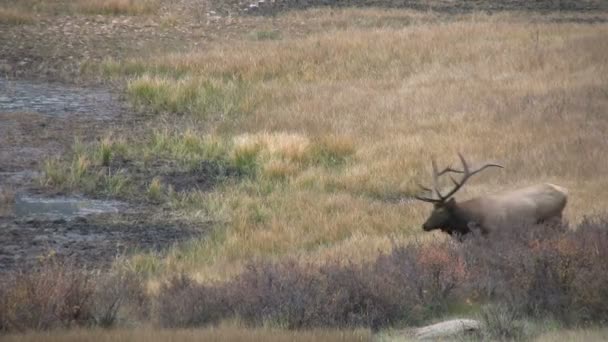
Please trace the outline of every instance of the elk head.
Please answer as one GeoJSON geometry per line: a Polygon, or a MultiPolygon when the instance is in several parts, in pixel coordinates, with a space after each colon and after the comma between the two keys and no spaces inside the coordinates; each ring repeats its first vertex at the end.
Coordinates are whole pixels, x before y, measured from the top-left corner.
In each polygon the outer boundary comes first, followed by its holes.
{"type": "Polygon", "coordinates": [[[428,231],[439,229],[451,235],[455,233],[463,235],[469,232],[469,219],[467,214],[462,211],[458,204],[452,196],[463,186],[470,177],[489,167],[494,167],[503,168],[503,166],[496,164],[486,164],[475,170],[471,171],[466,161],[461,153],[457,153],[464,169],[458,170],[447,167],[439,172],[436,165],[435,160],[432,160],[433,178],[433,185],[432,189],[421,185],[419,185],[423,190],[430,193],[432,197],[415,196],[416,199],[434,204],[434,208],[430,216],[422,226],[423,230],[428,231]],[[450,179],[455,186],[445,195],[440,192],[438,178],[443,175],[449,173],[464,174],[459,183],[450,174],[450,179]],[[437,198],[433,198],[433,192],[437,198]]]}

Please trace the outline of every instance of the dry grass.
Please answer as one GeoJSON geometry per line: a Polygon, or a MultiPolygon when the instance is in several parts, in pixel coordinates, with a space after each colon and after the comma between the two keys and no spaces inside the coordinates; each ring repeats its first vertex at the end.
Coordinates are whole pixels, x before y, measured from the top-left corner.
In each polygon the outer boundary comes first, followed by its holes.
{"type": "Polygon", "coordinates": [[[542,335],[535,339],[535,341],[540,342],[560,342],[564,341],[581,342],[595,342],[606,341],[608,338],[608,329],[604,328],[598,329],[589,329],[567,330],[559,330],[546,333],[542,335]]]}
{"type": "Polygon", "coordinates": [[[38,0],[6,0],[2,2],[6,3],[0,9],[0,24],[25,24],[34,22],[36,18],[35,14],[73,14],[77,13],[110,15],[141,15],[150,14],[156,11],[160,6],[160,0],[56,0],[52,1],[38,0]]]}
{"type": "Polygon", "coordinates": [[[0,217],[8,215],[12,212],[15,199],[15,190],[10,187],[5,186],[0,188],[0,217]]]}
{"type": "Polygon", "coordinates": [[[24,11],[20,9],[7,7],[8,8],[0,7],[0,24],[11,24],[15,25],[22,24],[26,24],[34,22],[35,18],[31,13],[24,11]]]}
{"type": "Polygon", "coordinates": [[[15,191],[14,189],[10,187],[4,186],[5,187],[0,187],[0,207],[4,206],[5,205],[11,205],[14,203],[15,197],[15,191]]]}
{"type": "Polygon", "coordinates": [[[148,14],[153,12],[159,8],[159,0],[78,0],[75,4],[77,10],[86,13],[95,14],[99,14],[122,15],[120,14],[133,15],[148,14]]]}
{"type": "Polygon", "coordinates": [[[180,330],[169,329],[165,330],[139,328],[128,330],[102,330],[98,329],[45,332],[8,335],[3,336],[2,341],[18,341],[22,342],[35,341],[83,341],[118,341],[144,341],[148,342],[159,341],[246,341],[266,341],[270,342],[287,341],[293,342],[302,341],[318,341],[322,342],[341,341],[371,341],[371,333],[366,330],[344,330],[340,331],[328,330],[288,331],[283,330],[262,328],[254,329],[249,329],[230,326],[221,326],[216,328],[180,330]]]}
{"type": "MultiPolygon", "coordinates": [[[[325,330],[290,331],[263,328],[253,329],[238,328],[227,326],[221,326],[216,328],[196,329],[168,329],[164,330],[140,328],[114,330],[92,329],[77,329],[66,331],[38,332],[19,334],[3,335],[3,341],[21,341],[25,342],[34,341],[120,341],[202,341],[311,341],[398,341],[407,341],[412,340],[405,335],[387,332],[374,336],[368,330],[343,330],[339,331],[325,330]]],[[[603,329],[551,330],[533,339],[534,341],[541,342],[549,341],[553,342],[570,341],[598,342],[608,340],[608,330],[603,329]]]]}
{"type": "Polygon", "coordinates": [[[281,39],[252,41],[247,35],[241,40],[216,43],[202,50],[105,64],[106,72],[130,75],[139,89],[130,93],[135,101],[145,100],[150,109],[198,117],[202,110],[207,121],[187,127],[194,136],[227,136],[236,142],[233,159],[258,172],[252,180],[219,188],[213,194],[191,194],[191,215],[221,216],[223,234],[166,260],[173,267],[186,262],[204,278],[222,277],[250,258],[296,255],[308,260],[336,255],[362,261],[390,248],[390,240],[405,242],[421,232],[419,226],[430,208],[421,203],[398,203],[394,200],[414,194],[416,181],[427,182],[431,155],[442,164],[454,163],[457,150],[463,152],[471,162],[498,161],[506,166],[506,171],[491,170],[476,178],[457,197],[461,198],[541,182],[554,182],[571,190],[565,217],[577,223],[585,216],[603,213],[607,205],[608,181],[601,176],[608,167],[607,151],[608,65],[607,25],[543,22],[522,14],[488,16],[475,14],[440,22],[436,16],[425,21],[407,11],[343,10],[334,16],[327,10],[281,15],[279,20],[285,22],[301,20],[325,28],[324,32],[304,35],[283,33],[281,39]],[[207,87],[183,85],[228,84],[247,84],[246,93],[226,91],[223,86],[210,93],[207,87]],[[308,162],[311,142],[327,147],[316,164],[308,162]],[[214,96],[218,105],[196,107],[214,96]],[[410,18],[405,26],[394,23],[404,18],[410,18]]]}

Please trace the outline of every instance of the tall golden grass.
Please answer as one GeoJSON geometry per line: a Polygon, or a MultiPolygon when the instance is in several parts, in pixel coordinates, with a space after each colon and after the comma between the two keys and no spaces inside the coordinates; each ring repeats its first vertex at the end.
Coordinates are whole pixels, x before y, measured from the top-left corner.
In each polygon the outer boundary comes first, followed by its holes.
{"type": "MultiPolygon", "coordinates": [[[[200,100],[216,95],[221,108],[204,114],[208,121],[190,123],[187,129],[203,136],[227,136],[260,167],[262,177],[221,187],[209,194],[190,194],[190,203],[200,203],[191,213],[221,213],[221,233],[188,251],[175,251],[165,262],[176,267],[189,259],[187,268],[204,278],[224,275],[251,258],[296,255],[306,259],[343,258],[350,260],[365,260],[389,249],[393,242],[401,243],[421,234],[420,224],[430,209],[423,203],[397,201],[417,192],[416,182],[427,182],[431,156],[441,164],[454,164],[458,150],[475,164],[491,160],[505,164],[505,171],[491,170],[475,178],[456,197],[461,198],[542,182],[554,182],[570,189],[566,218],[577,223],[585,216],[606,213],[608,182],[602,175],[608,167],[608,159],[603,157],[608,147],[607,131],[608,47],[605,43],[608,25],[544,21],[523,14],[489,15],[472,14],[443,21],[432,15],[428,21],[406,11],[326,10],[282,15],[278,20],[284,23],[300,20],[322,27],[311,34],[282,34],[279,40],[253,41],[243,34],[243,39],[217,42],[202,50],[121,61],[108,61],[104,67],[108,73],[130,75],[132,84],[145,88],[152,110],[156,99],[180,99],[193,115],[200,100]],[[246,102],[220,87],[213,93],[179,85],[190,83],[242,82],[249,90],[246,102]],[[341,163],[301,163],[312,142],[326,141],[341,163]],[[228,116],[222,108],[238,108],[228,116]],[[357,17],[356,25],[348,20],[357,17]]],[[[130,93],[136,102],[142,95],[136,91],[130,93]]],[[[333,153],[325,161],[335,160],[333,153]]]]}
{"type": "Polygon", "coordinates": [[[32,23],[37,20],[36,14],[72,14],[76,13],[91,14],[116,15],[141,15],[150,14],[156,11],[160,6],[160,0],[56,0],[52,1],[38,0],[6,0],[0,8],[0,23],[9,24],[23,24],[32,23]]]}
{"type": "Polygon", "coordinates": [[[288,341],[292,342],[305,341],[335,342],[342,341],[371,341],[372,337],[368,330],[324,330],[290,331],[267,328],[249,329],[225,325],[220,327],[201,329],[178,329],[174,330],[168,329],[163,330],[144,328],[108,330],[98,329],[76,329],[63,331],[41,332],[36,332],[21,334],[6,335],[2,337],[3,341],[21,341],[25,342],[36,341],[76,341],[80,342],[93,341],[119,342],[124,341],[144,341],[148,342],[161,341],[174,341],[178,342],[199,341],[266,341],[271,342],[288,341]]]}
{"type": "Polygon", "coordinates": [[[34,22],[34,16],[30,13],[26,11],[16,8],[6,7],[0,7],[0,24],[13,24],[11,25],[28,24],[34,22]]]}
{"type": "Polygon", "coordinates": [[[543,334],[534,340],[538,342],[551,342],[574,341],[597,342],[604,341],[608,339],[608,330],[604,328],[594,328],[590,329],[584,329],[562,330],[551,331],[543,334]]]}

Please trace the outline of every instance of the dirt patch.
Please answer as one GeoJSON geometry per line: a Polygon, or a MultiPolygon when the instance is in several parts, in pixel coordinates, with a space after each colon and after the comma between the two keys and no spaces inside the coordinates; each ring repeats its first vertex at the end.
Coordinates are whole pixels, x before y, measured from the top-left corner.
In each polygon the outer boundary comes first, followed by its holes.
{"type": "Polygon", "coordinates": [[[119,134],[127,130],[132,134],[138,134],[143,117],[130,112],[117,96],[110,96],[110,90],[77,87],[37,81],[2,81],[0,108],[0,193],[15,193],[15,200],[0,203],[0,272],[33,266],[43,257],[53,254],[60,258],[68,258],[72,261],[97,267],[107,267],[117,256],[137,250],[148,250],[161,251],[178,242],[204,234],[206,227],[194,227],[190,224],[172,221],[161,215],[150,215],[145,208],[138,208],[138,212],[70,217],[59,215],[39,217],[18,215],[10,206],[19,206],[19,197],[48,192],[37,183],[44,161],[50,158],[63,156],[73,148],[76,138],[85,143],[98,139],[110,130],[119,134]]]}
{"type": "Polygon", "coordinates": [[[0,112],[21,113],[36,113],[53,117],[80,116],[87,117],[92,120],[105,120],[110,119],[118,113],[124,111],[125,103],[119,99],[121,95],[107,88],[99,87],[85,87],[72,86],[59,83],[52,83],[22,80],[10,80],[0,78],[0,112]]]}
{"type": "Polygon", "coordinates": [[[134,214],[108,215],[89,217],[80,217],[70,220],[59,217],[55,218],[25,218],[17,220],[0,219],[0,268],[3,272],[36,265],[42,257],[53,255],[60,258],[67,258],[72,262],[100,267],[108,267],[116,257],[136,251],[152,251],[161,252],[175,244],[196,237],[202,236],[208,229],[207,225],[194,226],[188,223],[176,221],[150,221],[145,218],[150,215],[134,214]]]}
{"type": "Polygon", "coordinates": [[[129,124],[119,125],[120,119],[96,120],[82,116],[51,117],[36,113],[0,113],[0,189],[9,186],[19,191],[37,192],[41,190],[35,182],[45,160],[56,156],[60,156],[71,149],[76,139],[86,142],[98,137],[109,127],[115,126],[118,131],[128,128],[129,124]]]}
{"type": "Polygon", "coordinates": [[[118,133],[127,130],[132,133],[138,131],[144,118],[130,113],[127,103],[115,92],[106,88],[75,87],[53,82],[0,80],[0,189],[9,186],[19,191],[37,191],[31,182],[37,178],[45,160],[63,155],[73,147],[76,139],[84,143],[98,139],[110,129],[118,133]]]}

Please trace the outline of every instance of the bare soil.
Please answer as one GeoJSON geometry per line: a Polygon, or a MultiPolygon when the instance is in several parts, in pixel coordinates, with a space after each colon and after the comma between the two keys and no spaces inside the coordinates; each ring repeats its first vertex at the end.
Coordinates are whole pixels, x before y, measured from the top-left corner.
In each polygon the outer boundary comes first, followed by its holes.
{"type": "Polygon", "coordinates": [[[61,218],[45,219],[30,218],[15,220],[0,220],[0,273],[17,268],[22,269],[34,267],[46,257],[52,256],[60,260],[66,258],[78,264],[96,267],[108,267],[115,258],[132,252],[143,251],[163,252],[174,244],[196,237],[202,236],[206,231],[205,227],[195,227],[188,223],[168,220],[150,220],[140,213],[131,214],[107,214],[88,217],[80,217],[70,220],[61,218]]]}

